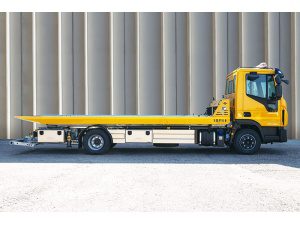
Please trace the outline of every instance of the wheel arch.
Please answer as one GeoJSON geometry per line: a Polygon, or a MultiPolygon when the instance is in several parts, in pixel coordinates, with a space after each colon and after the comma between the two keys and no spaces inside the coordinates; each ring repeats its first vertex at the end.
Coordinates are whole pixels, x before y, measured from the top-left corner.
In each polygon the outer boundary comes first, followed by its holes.
{"type": "Polygon", "coordinates": [[[83,145],[83,136],[85,135],[87,131],[94,129],[99,129],[104,131],[109,136],[111,143],[113,143],[113,139],[110,133],[106,127],[102,125],[92,125],[87,127],[83,129],[82,129],[78,135],[78,146],[80,149],[83,145]]]}
{"type": "Polygon", "coordinates": [[[251,129],[257,132],[260,137],[262,142],[264,143],[265,141],[262,128],[260,124],[255,121],[251,120],[236,120],[235,123],[235,133],[240,130],[243,129],[251,129]]]}

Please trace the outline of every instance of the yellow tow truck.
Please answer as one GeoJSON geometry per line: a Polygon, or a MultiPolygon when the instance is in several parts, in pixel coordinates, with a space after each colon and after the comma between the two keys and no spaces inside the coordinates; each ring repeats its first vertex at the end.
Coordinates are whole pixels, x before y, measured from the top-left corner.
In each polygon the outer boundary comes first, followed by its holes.
{"type": "Polygon", "coordinates": [[[16,118],[45,125],[35,130],[28,136],[21,140],[12,140],[9,144],[33,147],[43,143],[66,143],[68,147],[77,144],[79,148],[83,148],[87,154],[103,154],[119,143],[151,143],[156,146],[176,146],[180,144],[197,144],[205,146],[214,146],[221,147],[226,146],[235,151],[242,154],[254,154],[259,150],[262,143],[287,142],[287,133],[284,127],[288,125],[288,119],[287,104],[282,95],[282,83],[288,84],[288,80],[284,79],[283,73],[278,68],[268,68],[264,63],[256,67],[238,68],[226,76],[226,90],[222,100],[213,100],[203,115],[176,115],[172,116],[110,115],[52,115],[30,116],[16,116],[16,118]]]}

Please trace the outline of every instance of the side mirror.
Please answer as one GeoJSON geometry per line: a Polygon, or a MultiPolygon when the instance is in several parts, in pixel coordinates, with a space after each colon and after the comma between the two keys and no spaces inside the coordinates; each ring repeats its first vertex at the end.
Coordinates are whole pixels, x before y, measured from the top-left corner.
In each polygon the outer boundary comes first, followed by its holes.
{"type": "Polygon", "coordinates": [[[288,85],[289,84],[289,80],[283,79],[282,78],[282,82],[283,82],[288,85]]]}
{"type": "Polygon", "coordinates": [[[277,85],[275,86],[276,98],[279,99],[282,97],[282,86],[281,85],[277,85]]]}
{"type": "Polygon", "coordinates": [[[278,86],[279,85],[281,84],[281,79],[279,75],[277,73],[275,76],[275,80],[278,86]]]}

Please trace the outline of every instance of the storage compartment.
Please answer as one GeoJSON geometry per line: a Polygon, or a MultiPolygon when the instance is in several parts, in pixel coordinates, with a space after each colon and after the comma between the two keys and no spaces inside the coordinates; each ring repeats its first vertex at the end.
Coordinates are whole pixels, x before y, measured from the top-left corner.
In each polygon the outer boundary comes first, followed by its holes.
{"type": "Polygon", "coordinates": [[[126,142],[128,143],[132,142],[141,143],[151,143],[152,141],[152,130],[126,130],[126,142]]]}
{"type": "Polygon", "coordinates": [[[125,129],[108,129],[108,130],[112,137],[113,141],[113,143],[125,143],[125,129]]]}
{"type": "Polygon", "coordinates": [[[195,130],[153,130],[153,143],[170,144],[174,144],[172,143],[179,144],[179,143],[194,144],[195,142],[195,130]]]}
{"type": "Polygon", "coordinates": [[[64,130],[38,130],[37,133],[38,142],[43,143],[64,143],[65,141],[65,134],[64,130]]]}

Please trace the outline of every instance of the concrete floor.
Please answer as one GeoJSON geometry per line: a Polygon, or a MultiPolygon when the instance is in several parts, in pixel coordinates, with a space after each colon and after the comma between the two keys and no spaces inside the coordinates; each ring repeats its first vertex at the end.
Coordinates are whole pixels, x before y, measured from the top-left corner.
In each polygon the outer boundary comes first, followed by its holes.
{"type": "Polygon", "coordinates": [[[233,154],[224,149],[203,148],[193,145],[186,145],[179,148],[157,148],[146,145],[117,145],[110,154],[100,156],[86,155],[75,149],[55,148],[47,146],[35,150],[9,146],[4,142],[0,143],[0,211],[136,211],[280,211],[300,211],[300,141],[291,141],[281,144],[263,145],[259,154],[250,156],[233,154]]]}

